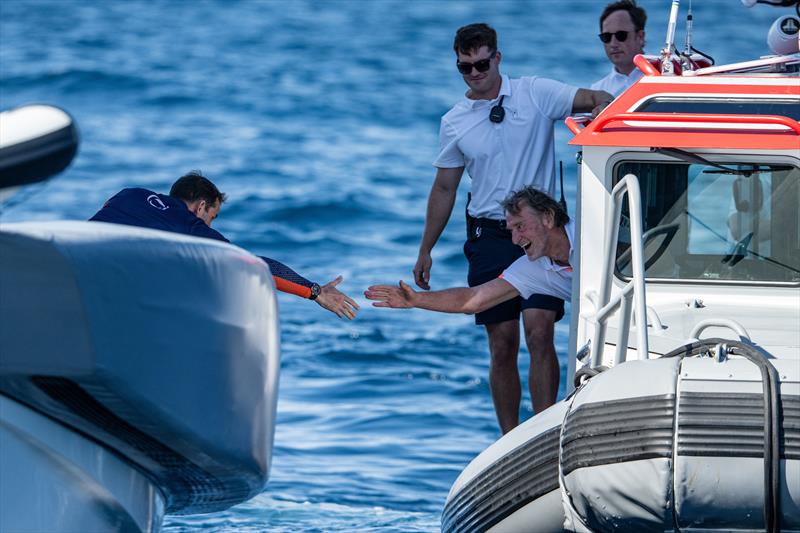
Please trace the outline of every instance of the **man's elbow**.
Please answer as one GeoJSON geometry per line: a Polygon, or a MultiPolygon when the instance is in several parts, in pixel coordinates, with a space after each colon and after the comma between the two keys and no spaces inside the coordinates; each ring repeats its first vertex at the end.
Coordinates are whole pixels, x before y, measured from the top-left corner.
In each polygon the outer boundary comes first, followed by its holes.
{"type": "Polygon", "coordinates": [[[465,314],[473,315],[484,311],[489,308],[489,305],[474,299],[471,299],[464,303],[461,308],[461,312],[465,314]]]}

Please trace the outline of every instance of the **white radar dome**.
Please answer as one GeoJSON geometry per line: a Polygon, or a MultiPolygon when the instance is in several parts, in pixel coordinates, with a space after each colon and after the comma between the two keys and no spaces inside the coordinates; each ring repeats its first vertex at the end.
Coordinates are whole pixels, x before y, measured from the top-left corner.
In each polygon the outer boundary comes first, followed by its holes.
{"type": "Polygon", "coordinates": [[[800,20],[797,16],[789,15],[784,15],[775,20],[770,29],[768,35],[767,42],[770,49],[774,54],[785,55],[796,53],[800,50],[799,42],[800,34],[800,20]]]}

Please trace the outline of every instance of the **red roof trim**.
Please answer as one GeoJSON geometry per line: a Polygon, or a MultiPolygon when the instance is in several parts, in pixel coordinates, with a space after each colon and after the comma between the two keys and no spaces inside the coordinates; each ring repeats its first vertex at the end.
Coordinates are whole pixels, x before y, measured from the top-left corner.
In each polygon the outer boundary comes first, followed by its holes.
{"type": "Polygon", "coordinates": [[[677,78],[665,76],[655,76],[642,79],[615,100],[593,121],[581,130],[582,120],[568,119],[567,126],[576,134],[570,144],[585,146],[718,148],[767,149],[785,150],[800,149],[800,123],[788,117],[759,115],[723,115],[676,113],[638,113],[630,111],[647,99],[661,95],[673,98],[683,96],[689,98],[722,96],[732,94],[762,96],[800,96],[800,84],[770,84],[767,78],[763,84],[753,84],[754,78],[725,78],[731,83],[719,84],[720,77],[714,77],[714,83],[703,82],[709,78],[681,78],[679,83],[669,81],[677,78]],[[786,126],[780,129],[767,129],[767,125],[786,126]],[[651,122],[647,124],[631,125],[630,121],[651,122]]]}

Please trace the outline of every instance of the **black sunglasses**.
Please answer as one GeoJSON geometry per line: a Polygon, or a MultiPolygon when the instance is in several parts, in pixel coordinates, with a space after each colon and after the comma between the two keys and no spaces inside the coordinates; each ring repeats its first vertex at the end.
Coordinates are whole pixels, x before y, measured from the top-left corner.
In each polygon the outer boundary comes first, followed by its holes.
{"type": "Polygon", "coordinates": [[[626,41],[629,33],[632,33],[628,31],[617,31],[612,33],[610,32],[605,32],[598,34],[598,36],[602,42],[608,44],[611,40],[612,36],[616,37],[617,41],[622,42],[626,41]]]}
{"type": "Polygon", "coordinates": [[[457,67],[459,71],[462,75],[467,75],[471,74],[473,67],[480,73],[488,71],[490,67],[490,62],[496,56],[496,51],[493,51],[490,56],[484,59],[477,61],[473,63],[463,62],[457,61],[457,67]]]}

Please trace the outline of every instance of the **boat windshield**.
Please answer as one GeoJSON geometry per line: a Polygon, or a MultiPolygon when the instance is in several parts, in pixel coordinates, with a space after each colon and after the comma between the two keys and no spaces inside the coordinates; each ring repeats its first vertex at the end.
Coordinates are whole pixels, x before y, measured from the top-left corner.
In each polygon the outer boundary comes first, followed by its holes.
{"type": "MultiPolygon", "coordinates": [[[[645,271],[647,279],[737,282],[763,282],[800,283],[800,168],[793,164],[779,163],[726,162],[722,165],[681,162],[624,161],[617,164],[614,171],[615,183],[629,173],[637,176],[641,185],[645,252],[645,271]]],[[[624,278],[632,277],[628,204],[626,199],[623,206],[616,266],[617,275],[624,278]]]]}

